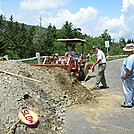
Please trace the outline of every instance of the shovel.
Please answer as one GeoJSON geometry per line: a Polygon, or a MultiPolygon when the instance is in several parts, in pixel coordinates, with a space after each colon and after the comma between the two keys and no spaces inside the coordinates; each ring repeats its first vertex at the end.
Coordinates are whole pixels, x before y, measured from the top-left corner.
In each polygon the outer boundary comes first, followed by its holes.
{"type": "Polygon", "coordinates": [[[6,73],[6,74],[15,76],[29,80],[37,82],[43,82],[41,81],[27,77],[16,74],[9,72],[1,70],[0,71],[2,73],[6,73]]]}
{"type": "Polygon", "coordinates": [[[84,83],[87,79],[89,75],[92,71],[92,69],[90,69],[84,80],[81,84],[84,85],[84,83]]]}
{"type": "Polygon", "coordinates": [[[89,75],[92,71],[92,69],[90,69],[84,80],[84,82],[85,82],[89,75]]]}

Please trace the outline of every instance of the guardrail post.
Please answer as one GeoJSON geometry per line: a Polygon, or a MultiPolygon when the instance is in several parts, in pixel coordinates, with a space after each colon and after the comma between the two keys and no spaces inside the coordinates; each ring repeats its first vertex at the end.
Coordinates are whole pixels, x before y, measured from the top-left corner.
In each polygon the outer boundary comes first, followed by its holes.
{"type": "Polygon", "coordinates": [[[6,55],[3,57],[7,60],[9,60],[8,57],[8,55],[6,55]]]}
{"type": "Polygon", "coordinates": [[[40,64],[41,64],[40,59],[40,53],[38,52],[36,53],[37,63],[40,64]]]}

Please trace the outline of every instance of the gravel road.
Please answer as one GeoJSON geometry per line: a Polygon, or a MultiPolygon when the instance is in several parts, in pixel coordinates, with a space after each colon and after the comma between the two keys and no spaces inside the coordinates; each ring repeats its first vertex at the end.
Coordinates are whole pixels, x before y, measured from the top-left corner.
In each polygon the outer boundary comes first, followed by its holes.
{"type": "MultiPolygon", "coordinates": [[[[107,89],[102,89],[98,91],[102,94],[100,97],[96,98],[98,101],[97,105],[96,103],[94,104],[78,105],[70,109],[66,112],[66,128],[64,133],[67,134],[134,134],[134,125],[133,120],[134,116],[133,111],[134,113],[134,108],[129,109],[127,108],[121,108],[120,106],[121,104],[124,100],[124,98],[122,90],[122,84],[120,79],[120,75],[123,59],[122,60],[118,60],[109,62],[107,64],[106,74],[106,78],[108,85],[111,88],[107,89]]],[[[90,74],[90,78],[87,82],[86,80],[85,86],[88,88],[94,85],[96,72],[98,72],[96,68],[94,73],[90,74]]]]}

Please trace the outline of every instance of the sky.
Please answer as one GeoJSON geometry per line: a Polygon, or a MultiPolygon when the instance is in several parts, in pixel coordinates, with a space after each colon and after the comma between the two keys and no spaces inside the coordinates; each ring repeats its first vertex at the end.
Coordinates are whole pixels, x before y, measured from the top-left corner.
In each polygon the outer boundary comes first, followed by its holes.
{"type": "Polygon", "coordinates": [[[118,40],[123,37],[127,40],[128,39],[134,39],[134,0],[0,0],[0,14],[4,15],[6,18],[6,20],[9,20],[10,16],[13,15],[13,19],[18,22],[23,23],[30,25],[40,25],[40,21],[42,25],[42,26],[47,27],[51,22],[51,25],[55,25],[57,29],[62,28],[66,21],[72,22],[73,26],[73,28],[81,28],[81,33],[86,34],[94,37],[99,36],[107,29],[109,34],[111,35],[112,39],[117,40],[118,40]]]}

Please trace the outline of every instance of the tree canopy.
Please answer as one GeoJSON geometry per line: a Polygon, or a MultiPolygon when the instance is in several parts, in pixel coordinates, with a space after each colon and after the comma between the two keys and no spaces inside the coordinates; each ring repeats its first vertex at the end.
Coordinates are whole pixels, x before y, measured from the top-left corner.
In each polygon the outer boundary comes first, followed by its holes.
{"type": "MultiPolygon", "coordinates": [[[[23,23],[15,22],[12,15],[11,16],[8,22],[6,19],[2,14],[0,17],[0,56],[8,55],[10,59],[18,59],[34,57],[36,52],[40,52],[41,55],[54,55],[52,54],[57,53],[60,55],[64,55],[65,51],[66,51],[65,44],[57,41],[58,38],[81,38],[86,40],[85,47],[85,54],[91,53],[92,54],[93,53],[92,48],[93,45],[98,45],[100,49],[102,49],[105,53],[106,51],[105,44],[105,40],[110,42],[109,54],[112,55],[122,54],[123,53],[122,49],[127,42],[128,42],[129,43],[134,42],[134,40],[130,39],[127,41],[122,37],[120,38],[119,42],[114,42],[114,41],[109,34],[107,29],[98,37],[93,37],[89,35],[83,34],[81,33],[81,29],[79,28],[74,28],[74,27],[72,23],[67,21],[63,25],[61,29],[57,29],[56,26],[52,26],[50,23],[47,28],[42,27],[37,25],[38,26],[35,26],[27,25],[23,23]]],[[[81,53],[81,49],[79,45],[76,46],[75,44],[70,44],[79,54],[81,53]]]]}

